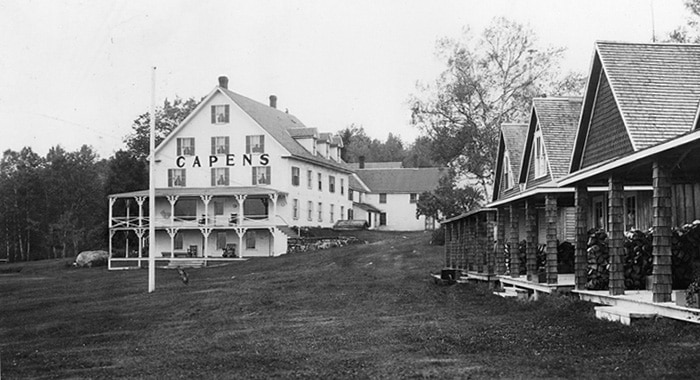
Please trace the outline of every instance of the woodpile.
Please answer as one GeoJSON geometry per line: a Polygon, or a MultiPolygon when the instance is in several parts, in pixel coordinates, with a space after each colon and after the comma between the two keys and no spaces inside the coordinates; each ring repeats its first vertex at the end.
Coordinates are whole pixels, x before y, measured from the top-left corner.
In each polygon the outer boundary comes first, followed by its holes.
{"type": "Polygon", "coordinates": [[[646,278],[652,274],[653,262],[653,257],[652,253],[653,247],[653,236],[652,231],[631,230],[625,233],[625,239],[623,245],[625,249],[624,265],[625,283],[625,289],[646,289],[646,278]]]}
{"type": "Polygon", "coordinates": [[[682,288],[687,288],[694,279],[700,275],[700,268],[697,268],[698,255],[700,247],[700,220],[695,221],[673,229],[672,240],[672,264],[673,288],[677,289],[682,288]]]}
{"type": "Polygon", "coordinates": [[[609,261],[609,250],[607,242],[607,235],[603,229],[592,229],[588,231],[589,238],[587,244],[587,261],[588,265],[586,289],[593,290],[603,290],[608,288],[610,264],[609,261]]]}
{"type": "Polygon", "coordinates": [[[557,246],[558,273],[574,273],[575,246],[569,242],[565,241],[557,246]]]}

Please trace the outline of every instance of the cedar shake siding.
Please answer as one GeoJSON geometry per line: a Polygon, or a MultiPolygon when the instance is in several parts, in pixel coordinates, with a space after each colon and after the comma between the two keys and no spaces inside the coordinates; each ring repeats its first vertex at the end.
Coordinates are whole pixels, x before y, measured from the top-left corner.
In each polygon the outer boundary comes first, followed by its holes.
{"type": "Polygon", "coordinates": [[[584,168],[606,160],[632,152],[633,148],[626,129],[609,84],[605,72],[601,72],[598,91],[584,150],[582,166],[584,168]]]}

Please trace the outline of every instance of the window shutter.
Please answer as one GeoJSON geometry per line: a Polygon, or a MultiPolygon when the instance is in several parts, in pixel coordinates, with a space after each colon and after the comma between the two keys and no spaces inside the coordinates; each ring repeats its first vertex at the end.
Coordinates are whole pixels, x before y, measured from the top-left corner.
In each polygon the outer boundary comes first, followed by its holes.
{"type": "Polygon", "coordinates": [[[252,169],[252,183],[253,185],[257,185],[256,180],[256,169],[254,166],[252,169]]]}
{"type": "Polygon", "coordinates": [[[216,149],[216,137],[211,137],[211,155],[215,155],[217,154],[216,149]]]}
{"type": "Polygon", "coordinates": [[[173,172],[172,170],[168,170],[168,187],[172,187],[173,185],[173,172]]]}
{"type": "Polygon", "coordinates": [[[216,115],[215,106],[212,105],[211,108],[211,123],[214,124],[216,123],[216,115]]]}
{"type": "Polygon", "coordinates": [[[211,185],[212,187],[216,186],[216,170],[215,168],[211,168],[211,185]]]}
{"type": "Polygon", "coordinates": [[[228,186],[229,186],[229,170],[227,167],[224,172],[225,178],[225,185],[228,186]]]}
{"type": "Polygon", "coordinates": [[[186,172],[183,168],[182,173],[182,185],[183,187],[186,186],[186,172]]]}
{"type": "Polygon", "coordinates": [[[264,140],[264,135],[260,135],[259,137],[260,141],[260,146],[261,152],[265,153],[264,140]]]}
{"type": "Polygon", "coordinates": [[[228,123],[229,121],[229,105],[225,105],[224,107],[225,115],[225,122],[228,123]]]}
{"type": "Polygon", "coordinates": [[[251,136],[246,136],[246,153],[250,153],[251,151],[251,136]]]}
{"type": "Polygon", "coordinates": [[[177,151],[177,156],[181,156],[182,154],[182,142],[180,138],[176,139],[177,151]]]}
{"type": "Polygon", "coordinates": [[[225,153],[228,154],[229,154],[230,150],[229,152],[230,137],[228,136],[226,136],[225,139],[225,153]]]}

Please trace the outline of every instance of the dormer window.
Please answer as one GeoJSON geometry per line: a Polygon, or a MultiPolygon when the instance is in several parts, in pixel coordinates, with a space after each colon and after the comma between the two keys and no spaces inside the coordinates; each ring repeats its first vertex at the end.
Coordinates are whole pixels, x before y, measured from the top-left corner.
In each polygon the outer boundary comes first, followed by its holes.
{"type": "Polygon", "coordinates": [[[251,153],[265,153],[264,144],[264,135],[251,135],[246,137],[246,153],[250,154],[251,153]]]}
{"type": "Polygon", "coordinates": [[[222,124],[229,123],[229,105],[211,105],[211,124],[222,124]]]}
{"type": "Polygon", "coordinates": [[[177,156],[195,156],[194,138],[177,138],[177,156]]]}
{"type": "Polygon", "coordinates": [[[547,174],[546,162],[546,158],[544,146],[541,131],[538,125],[534,138],[534,163],[535,167],[534,170],[535,174],[535,178],[541,177],[547,174]]]}
{"type": "Polygon", "coordinates": [[[513,187],[514,185],[514,179],[511,166],[511,162],[509,156],[509,152],[505,150],[503,166],[504,183],[505,189],[509,189],[513,187]]]}

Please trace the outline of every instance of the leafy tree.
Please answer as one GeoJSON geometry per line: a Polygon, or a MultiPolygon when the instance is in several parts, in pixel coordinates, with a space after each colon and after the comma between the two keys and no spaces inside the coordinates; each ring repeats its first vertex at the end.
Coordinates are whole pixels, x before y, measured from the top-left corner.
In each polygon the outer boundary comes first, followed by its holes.
{"type": "Polygon", "coordinates": [[[690,13],[685,26],[680,26],[669,34],[668,39],[670,42],[689,43],[700,43],[700,0],[686,0],[684,4],[686,8],[690,13]]]}
{"type": "Polygon", "coordinates": [[[434,167],[439,166],[432,158],[434,155],[432,140],[426,136],[418,136],[414,142],[407,149],[406,157],[403,161],[403,167],[407,168],[412,167],[418,168],[421,167],[434,167]]]}
{"type": "Polygon", "coordinates": [[[389,133],[386,142],[381,142],[380,140],[371,138],[367,135],[362,126],[352,124],[337,133],[343,141],[344,147],[341,152],[341,158],[346,162],[359,162],[359,157],[364,157],[367,162],[392,162],[401,161],[405,158],[406,154],[403,143],[399,137],[389,133]]]}
{"type": "MultiPolygon", "coordinates": [[[[155,142],[156,146],[196,108],[199,103],[193,97],[186,100],[177,97],[171,102],[166,98],[162,106],[156,108],[155,142]]],[[[149,153],[150,135],[150,111],[137,116],[132,127],[133,131],[126,137],[124,141],[128,149],[138,158],[142,160],[146,159],[149,153]]]]}
{"type": "Polygon", "coordinates": [[[440,180],[437,188],[431,192],[425,192],[421,194],[417,202],[416,216],[423,215],[432,217],[436,219],[445,218],[449,218],[469,211],[478,207],[483,200],[483,194],[478,188],[471,186],[460,186],[455,170],[449,170],[440,180]]]}
{"type": "Polygon", "coordinates": [[[496,156],[499,129],[502,123],[527,120],[530,109],[531,99],[536,96],[578,94],[585,81],[580,74],[570,74],[563,80],[559,80],[559,62],[564,52],[563,48],[538,46],[533,31],[518,23],[497,17],[476,40],[467,29],[461,39],[443,39],[438,44],[438,56],[445,60],[447,68],[433,85],[419,85],[420,96],[414,96],[412,100],[412,122],[433,142],[432,157],[437,163],[454,167],[458,176],[476,181],[487,197],[492,183],[492,170],[496,156]]]}

